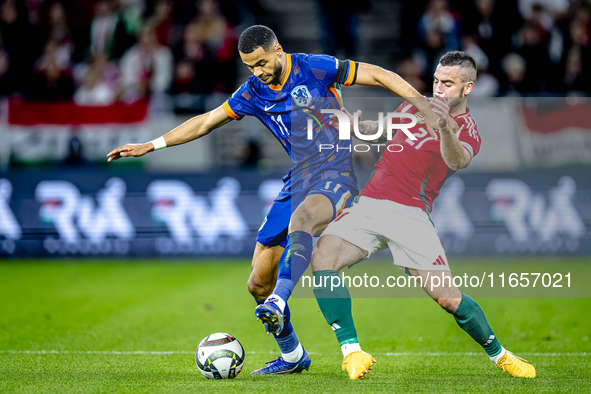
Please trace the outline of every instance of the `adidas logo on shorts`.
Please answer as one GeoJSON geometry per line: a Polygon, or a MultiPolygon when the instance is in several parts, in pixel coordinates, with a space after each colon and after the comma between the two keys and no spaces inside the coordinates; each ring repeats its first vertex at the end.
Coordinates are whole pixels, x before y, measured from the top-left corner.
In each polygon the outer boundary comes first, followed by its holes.
{"type": "Polygon", "coordinates": [[[446,265],[445,262],[441,256],[438,256],[438,258],[436,260],[433,264],[434,265],[446,265]]]}

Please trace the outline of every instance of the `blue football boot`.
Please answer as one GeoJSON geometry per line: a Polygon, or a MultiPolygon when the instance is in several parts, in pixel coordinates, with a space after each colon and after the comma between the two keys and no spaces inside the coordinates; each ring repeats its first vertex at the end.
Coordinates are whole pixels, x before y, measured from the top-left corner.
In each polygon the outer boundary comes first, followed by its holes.
{"type": "Polygon", "coordinates": [[[251,374],[289,374],[300,373],[304,370],[308,370],[311,363],[310,357],[304,348],[304,352],[302,356],[298,362],[292,363],[284,361],[282,357],[279,357],[273,361],[267,362],[265,366],[255,371],[251,372],[251,374]]]}

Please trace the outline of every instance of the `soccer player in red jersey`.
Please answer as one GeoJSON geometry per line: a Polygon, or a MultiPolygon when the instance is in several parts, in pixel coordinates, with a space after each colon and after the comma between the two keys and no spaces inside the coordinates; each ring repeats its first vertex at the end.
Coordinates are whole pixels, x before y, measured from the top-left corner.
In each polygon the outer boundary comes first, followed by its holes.
{"type": "MultiPolygon", "coordinates": [[[[331,325],[341,345],[344,357],[343,368],[347,370],[351,379],[363,378],[376,360],[361,350],[351,312],[351,300],[346,286],[332,287],[334,283],[339,283],[338,270],[362,260],[378,250],[389,248],[394,258],[394,264],[404,269],[407,274],[415,276],[424,289],[444,310],[453,315],[458,325],[482,347],[496,366],[513,376],[534,378],[536,374],[533,365],[505,350],[495,336],[482,310],[474,300],[454,286],[445,252],[430,217],[433,202],[446,179],[456,171],[468,166],[480,149],[481,141],[476,125],[467,107],[467,97],[472,90],[476,76],[476,63],[467,53],[453,51],[442,57],[434,75],[432,104],[434,113],[439,119],[438,139],[431,137],[421,122],[423,116],[412,104],[405,102],[396,111],[415,115],[419,122],[408,130],[416,137],[415,141],[399,130],[385,148],[369,182],[361,192],[358,202],[338,216],[325,230],[312,257],[312,269],[314,273],[315,296],[327,323],[331,325]]],[[[360,132],[367,135],[375,135],[379,125],[374,121],[360,122],[360,132]]],[[[385,136],[380,136],[373,142],[385,142],[385,136]]]]}

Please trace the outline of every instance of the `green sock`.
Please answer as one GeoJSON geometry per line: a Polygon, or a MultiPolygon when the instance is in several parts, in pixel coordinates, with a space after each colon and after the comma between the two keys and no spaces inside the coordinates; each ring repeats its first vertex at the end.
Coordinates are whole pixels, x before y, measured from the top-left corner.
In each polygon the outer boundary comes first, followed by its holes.
{"type": "Polygon", "coordinates": [[[458,325],[479,344],[483,347],[487,354],[491,357],[498,355],[503,350],[479,305],[472,298],[467,295],[462,293],[462,299],[458,308],[453,314],[458,325]]]}
{"type": "Polygon", "coordinates": [[[334,287],[331,291],[331,283],[337,283],[332,281],[332,277],[336,277],[340,279],[338,276],[338,271],[332,270],[324,270],[314,272],[314,293],[318,304],[327,322],[332,328],[340,345],[358,343],[356,330],[354,324],[351,309],[351,298],[347,287],[343,286],[334,287]]]}

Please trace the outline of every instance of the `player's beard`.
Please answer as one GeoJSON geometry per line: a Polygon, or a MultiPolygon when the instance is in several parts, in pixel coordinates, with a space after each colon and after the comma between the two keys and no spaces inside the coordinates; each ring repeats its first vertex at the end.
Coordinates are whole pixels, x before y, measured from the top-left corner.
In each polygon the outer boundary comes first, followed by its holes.
{"type": "Polygon", "coordinates": [[[282,82],[280,80],[283,69],[282,70],[281,62],[275,58],[275,62],[273,74],[273,78],[270,84],[273,85],[278,85],[282,82]]]}
{"type": "MultiPolygon", "coordinates": [[[[462,105],[465,102],[466,96],[461,95],[463,96],[457,97],[448,97],[447,100],[449,108],[450,108],[449,113],[454,113],[458,111],[458,110],[462,105]]],[[[466,86],[462,85],[461,93],[462,92],[463,93],[466,86]]]]}
{"type": "Polygon", "coordinates": [[[449,98],[448,99],[449,113],[455,113],[462,104],[464,99],[464,97],[451,97],[449,98]]]}

